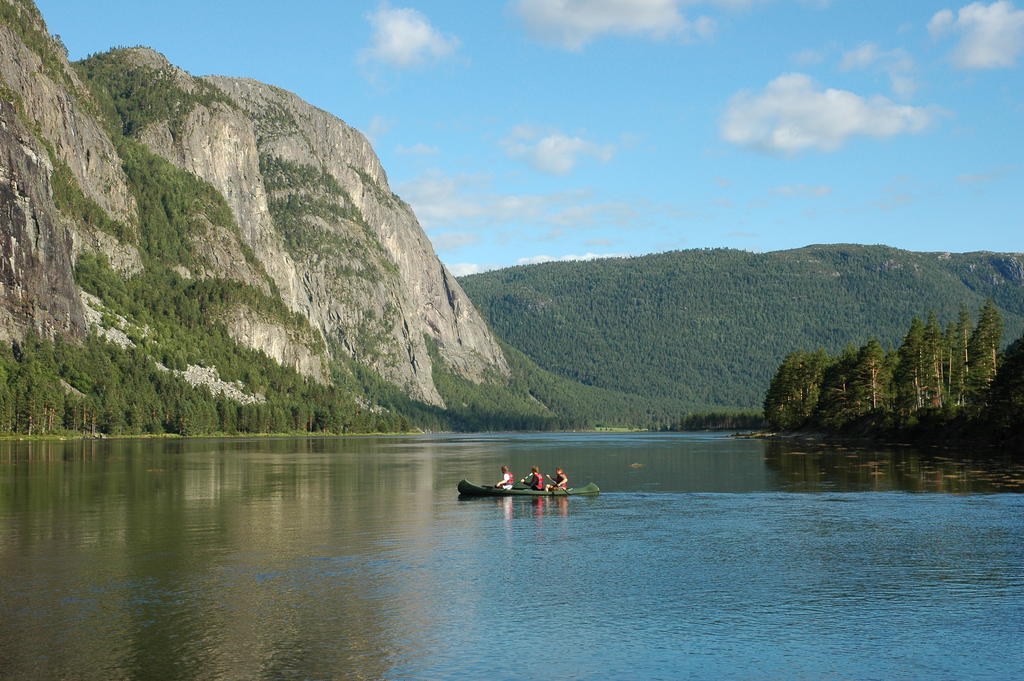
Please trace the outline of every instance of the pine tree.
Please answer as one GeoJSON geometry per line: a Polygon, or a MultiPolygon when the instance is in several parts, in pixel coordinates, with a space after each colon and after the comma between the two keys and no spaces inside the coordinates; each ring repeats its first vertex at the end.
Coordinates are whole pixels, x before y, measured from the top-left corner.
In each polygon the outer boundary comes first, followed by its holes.
{"type": "Polygon", "coordinates": [[[886,368],[886,354],[880,343],[875,339],[870,339],[860,350],[858,354],[855,384],[858,401],[861,405],[862,413],[877,411],[883,407],[888,379],[886,368]]]}
{"type": "Polygon", "coordinates": [[[1008,347],[998,373],[991,385],[989,421],[1006,436],[1020,438],[1024,437],[1024,337],[1022,337],[1008,347]]]}
{"type": "Polygon", "coordinates": [[[831,361],[824,349],[811,353],[799,351],[787,355],[773,378],[765,399],[764,408],[766,421],[773,427],[788,430],[796,429],[806,424],[816,408],[821,390],[821,385],[824,373],[831,361]]]}
{"type": "Polygon", "coordinates": [[[919,318],[913,317],[910,327],[898,351],[898,362],[894,376],[897,412],[904,420],[925,405],[925,380],[928,373],[928,360],[925,339],[925,328],[919,318]]]}
{"type": "Polygon", "coordinates": [[[11,390],[8,386],[6,372],[3,366],[0,364],[0,433],[9,433],[14,431],[13,395],[11,390]]]}
{"type": "Polygon", "coordinates": [[[922,381],[923,397],[926,406],[940,408],[943,404],[944,382],[944,349],[943,336],[933,311],[929,315],[923,331],[923,343],[924,361],[922,381]]]}
{"type": "Polygon", "coordinates": [[[1002,317],[990,298],[980,310],[977,324],[968,342],[968,375],[966,383],[966,390],[969,403],[978,406],[985,404],[990,386],[997,373],[998,361],[998,353],[1003,331],[1002,317]]]}
{"type": "Polygon", "coordinates": [[[824,372],[823,383],[816,411],[820,421],[830,428],[840,429],[865,412],[858,398],[856,385],[859,354],[855,348],[848,346],[834,363],[824,372]]]}
{"type": "Polygon", "coordinates": [[[947,383],[947,394],[949,402],[954,405],[961,407],[964,403],[965,391],[968,373],[968,350],[969,340],[973,323],[970,310],[966,306],[961,308],[957,322],[946,329],[948,360],[947,383]]]}

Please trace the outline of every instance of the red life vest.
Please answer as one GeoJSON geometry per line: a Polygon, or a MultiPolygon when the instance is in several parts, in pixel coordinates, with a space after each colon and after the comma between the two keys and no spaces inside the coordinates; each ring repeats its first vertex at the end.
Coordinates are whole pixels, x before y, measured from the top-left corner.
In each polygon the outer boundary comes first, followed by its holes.
{"type": "Polygon", "coordinates": [[[503,474],[503,480],[502,485],[510,485],[514,484],[514,478],[513,473],[510,472],[503,474]]]}
{"type": "Polygon", "coordinates": [[[565,483],[568,479],[562,474],[557,474],[554,480],[556,487],[560,488],[564,488],[565,483]]]}
{"type": "Polygon", "coordinates": [[[543,481],[543,477],[538,473],[532,473],[534,480],[532,484],[532,489],[537,490],[544,490],[545,486],[543,481]]]}

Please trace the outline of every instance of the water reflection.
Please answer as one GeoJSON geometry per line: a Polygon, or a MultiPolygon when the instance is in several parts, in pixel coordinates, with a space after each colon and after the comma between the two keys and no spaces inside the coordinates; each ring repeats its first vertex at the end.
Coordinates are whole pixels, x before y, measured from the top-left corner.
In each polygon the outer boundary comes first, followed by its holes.
{"type": "MultiPolygon", "coordinates": [[[[132,678],[325,678],[354,665],[347,678],[381,679],[390,666],[387,642],[397,635],[409,645],[421,636],[392,630],[394,622],[421,623],[414,631],[427,631],[432,597],[408,583],[406,570],[392,570],[391,543],[419,537],[430,550],[434,448],[420,448],[415,455],[382,460],[344,442],[279,441],[7,443],[0,455],[1,568],[12,579],[0,602],[0,656],[7,668],[26,672],[46,659],[46,676],[90,677],[92,670],[118,669],[132,678]],[[382,619],[381,612],[398,609],[396,616],[382,619]],[[67,641],[54,651],[52,640],[67,641]]],[[[416,552],[416,541],[403,545],[403,561],[416,552]]]]}
{"type": "Polygon", "coordinates": [[[948,493],[984,493],[1024,490],[1024,463],[1007,456],[996,456],[991,453],[957,456],[904,448],[865,450],[843,446],[803,445],[773,441],[766,443],[764,460],[767,466],[778,475],[780,487],[792,491],[861,490],[948,493]]]}
{"type": "Polygon", "coordinates": [[[506,497],[460,498],[461,502],[467,504],[486,504],[496,506],[505,520],[528,517],[541,518],[547,515],[556,515],[562,517],[568,517],[571,503],[586,503],[586,498],[582,497],[570,501],[569,497],[564,496],[550,497],[532,497],[528,496],[520,497],[504,496],[506,497]]]}
{"type": "MultiPolygon", "coordinates": [[[[466,672],[502,648],[507,616],[483,608],[496,594],[534,592],[539,584],[561,594],[563,605],[585,604],[628,621],[660,646],[654,651],[633,640],[634,650],[655,655],[678,644],[664,635],[691,621],[682,616],[702,600],[720,605],[716,618],[734,617],[726,590],[788,568],[807,584],[826,578],[841,593],[836,550],[853,564],[863,541],[887,548],[858,566],[865,575],[909,574],[927,589],[1008,590],[1019,586],[1004,567],[1020,563],[1020,533],[999,523],[1002,511],[995,502],[950,509],[942,499],[928,501],[947,523],[907,536],[893,533],[892,495],[866,495],[886,508],[884,519],[871,503],[853,508],[848,497],[809,496],[797,504],[780,500],[782,492],[867,492],[987,493],[1021,490],[1024,468],[1013,461],[899,450],[866,451],[713,437],[642,434],[622,436],[547,434],[397,438],[0,442],[0,665],[5,679],[281,679],[330,678],[381,679],[419,677],[427,667],[439,678],[451,677],[439,663],[466,672]],[[485,481],[506,461],[516,470],[562,465],[579,485],[594,479],[604,490],[600,497],[500,497],[457,502],[455,484],[461,477],[485,481]],[[697,596],[679,586],[702,587],[690,573],[707,564],[730,565],[731,577],[706,576],[717,590],[697,596]],[[617,606],[625,590],[637,600],[658,594],[657,610],[677,615],[654,626],[651,611],[617,606]],[[979,513],[992,527],[974,537],[959,519],[962,512],[979,513]],[[792,546],[805,560],[777,554],[778,546],[792,546]],[[846,544],[832,539],[860,532],[846,544]]],[[[562,616],[542,610],[515,620],[518,633],[542,646],[560,631],[571,639],[562,616]]],[[[581,636],[609,641],[599,622],[576,621],[581,636]]],[[[998,602],[1007,618],[1022,613],[998,602]]],[[[785,602],[771,601],[765,611],[787,607],[785,602]]],[[[578,670],[594,662],[577,654],[578,670]]]]}

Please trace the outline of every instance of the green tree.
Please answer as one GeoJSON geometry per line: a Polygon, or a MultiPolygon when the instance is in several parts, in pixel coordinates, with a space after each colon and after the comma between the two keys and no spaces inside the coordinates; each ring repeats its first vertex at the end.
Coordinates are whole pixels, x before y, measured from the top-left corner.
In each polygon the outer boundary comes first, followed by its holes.
{"type": "Polygon", "coordinates": [[[955,406],[963,406],[968,373],[969,360],[968,351],[971,329],[973,324],[971,314],[967,306],[962,306],[957,321],[948,327],[946,334],[946,342],[948,358],[947,385],[947,392],[948,400],[955,406]]]}
{"type": "Polygon", "coordinates": [[[858,398],[857,384],[858,351],[849,345],[825,371],[822,378],[822,385],[816,410],[817,419],[829,428],[840,429],[864,413],[858,398]]]}
{"type": "Polygon", "coordinates": [[[890,379],[890,372],[886,360],[886,353],[877,339],[871,339],[859,350],[854,381],[855,392],[860,414],[881,410],[885,405],[888,397],[888,386],[890,379]]]}
{"type": "Polygon", "coordinates": [[[931,312],[923,330],[924,373],[922,377],[922,389],[925,405],[935,408],[940,408],[943,404],[945,373],[945,360],[944,338],[935,314],[931,312]]]}
{"type": "Polygon", "coordinates": [[[918,317],[914,317],[898,351],[898,361],[894,376],[894,388],[897,412],[904,421],[926,404],[926,391],[925,384],[929,371],[929,357],[927,351],[924,326],[918,317]]]}
{"type": "Polygon", "coordinates": [[[796,351],[786,356],[772,380],[765,398],[764,406],[765,418],[769,425],[775,428],[786,430],[799,428],[808,422],[818,404],[824,373],[831,361],[826,352],[821,349],[815,352],[796,351]]]}
{"type": "Polygon", "coordinates": [[[979,312],[978,321],[968,343],[968,358],[969,362],[966,389],[969,403],[978,406],[985,404],[991,384],[996,375],[998,366],[998,353],[1003,331],[1002,318],[993,301],[989,298],[979,312]]]}
{"type": "Polygon", "coordinates": [[[1008,347],[998,373],[992,383],[989,402],[991,412],[988,420],[1007,437],[1024,438],[1024,335],[1008,347]]]}

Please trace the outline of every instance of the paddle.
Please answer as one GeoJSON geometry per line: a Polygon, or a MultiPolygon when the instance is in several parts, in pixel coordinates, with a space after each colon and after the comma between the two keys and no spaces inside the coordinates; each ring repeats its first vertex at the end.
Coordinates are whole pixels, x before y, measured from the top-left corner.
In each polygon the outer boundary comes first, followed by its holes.
{"type": "Polygon", "coordinates": [[[517,487],[519,488],[514,487],[514,489],[521,489],[532,490],[535,488],[531,485],[527,485],[525,482],[526,478],[525,477],[521,479],[520,478],[519,483],[523,487],[517,487]]]}

